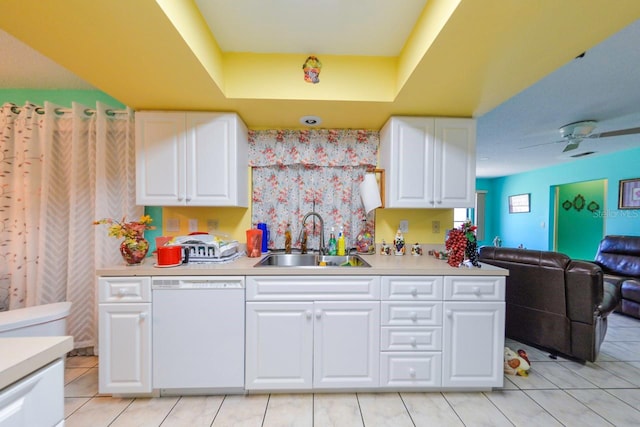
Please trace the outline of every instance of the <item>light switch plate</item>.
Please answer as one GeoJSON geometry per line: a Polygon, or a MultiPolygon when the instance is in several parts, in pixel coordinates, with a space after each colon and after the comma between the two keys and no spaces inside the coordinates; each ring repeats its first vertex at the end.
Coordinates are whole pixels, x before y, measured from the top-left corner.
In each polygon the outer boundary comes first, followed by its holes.
{"type": "Polygon", "coordinates": [[[197,232],[198,230],[198,220],[196,219],[189,219],[188,226],[189,232],[197,232]]]}
{"type": "Polygon", "coordinates": [[[408,233],[408,227],[409,225],[408,220],[402,220],[401,219],[399,228],[402,233],[408,233]]]}

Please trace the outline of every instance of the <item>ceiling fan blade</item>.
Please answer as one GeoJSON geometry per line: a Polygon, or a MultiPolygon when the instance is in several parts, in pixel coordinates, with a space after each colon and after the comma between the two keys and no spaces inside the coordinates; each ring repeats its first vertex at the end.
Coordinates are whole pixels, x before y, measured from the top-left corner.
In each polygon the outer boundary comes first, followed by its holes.
{"type": "Polygon", "coordinates": [[[640,133],[640,127],[636,127],[634,128],[624,129],[606,132],[592,134],[587,137],[589,138],[602,138],[607,137],[620,136],[640,133]]]}
{"type": "Polygon", "coordinates": [[[559,140],[557,141],[545,142],[543,143],[535,144],[522,147],[519,147],[519,149],[524,149],[542,146],[552,144],[558,143],[565,142],[565,140],[559,140]]]}
{"type": "Polygon", "coordinates": [[[581,140],[575,140],[568,142],[564,149],[563,148],[563,153],[566,152],[574,150],[578,148],[580,144],[581,140]]]}

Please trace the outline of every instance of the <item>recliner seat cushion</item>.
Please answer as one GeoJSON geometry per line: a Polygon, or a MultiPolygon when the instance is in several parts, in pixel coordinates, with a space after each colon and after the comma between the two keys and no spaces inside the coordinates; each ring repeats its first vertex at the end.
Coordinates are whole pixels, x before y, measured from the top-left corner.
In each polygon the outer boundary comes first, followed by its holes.
{"type": "Polygon", "coordinates": [[[623,299],[634,301],[640,303],[640,280],[632,279],[627,279],[622,282],[620,289],[621,294],[623,299]]]}

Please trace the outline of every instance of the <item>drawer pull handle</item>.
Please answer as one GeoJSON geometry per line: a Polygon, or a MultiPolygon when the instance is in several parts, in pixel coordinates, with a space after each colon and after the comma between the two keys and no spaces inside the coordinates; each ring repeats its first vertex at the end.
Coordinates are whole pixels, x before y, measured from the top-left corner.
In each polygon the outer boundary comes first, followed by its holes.
{"type": "Polygon", "coordinates": [[[410,377],[415,378],[416,376],[416,372],[414,368],[409,368],[409,373],[410,377]]]}
{"type": "Polygon", "coordinates": [[[412,321],[414,321],[414,322],[418,320],[418,316],[417,312],[410,312],[409,315],[412,321]]]}
{"type": "Polygon", "coordinates": [[[473,288],[473,293],[478,296],[480,296],[481,295],[481,291],[480,287],[476,286],[474,287],[473,288]]]}
{"type": "Polygon", "coordinates": [[[140,321],[141,320],[143,320],[147,318],[147,313],[145,312],[143,312],[139,314],[140,321]]]}
{"type": "Polygon", "coordinates": [[[417,288],[413,287],[414,288],[411,288],[410,292],[413,297],[414,295],[414,297],[418,295],[418,291],[417,288]]]}
{"type": "Polygon", "coordinates": [[[322,315],[322,311],[321,310],[317,310],[316,313],[316,317],[317,319],[321,319],[322,315]]]}
{"type": "Polygon", "coordinates": [[[410,337],[410,343],[412,347],[416,347],[417,343],[417,341],[415,337],[410,337]]]}
{"type": "Polygon", "coordinates": [[[307,310],[305,313],[307,319],[311,319],[312,318],[312,314],[311,310],[307,310]]]}
{"type": "Polygon", "coordinates": [[[451,318],[453,314],[452,310],[446,310],[446,316],[450,318],[451,318]]]}
{"type": "Polygon", "coordinates": [[[128,294],[127,293],[125,289],[124,288],[120,288],[118,291],[118,295],[120,296],[124,296],[128,294]]]}

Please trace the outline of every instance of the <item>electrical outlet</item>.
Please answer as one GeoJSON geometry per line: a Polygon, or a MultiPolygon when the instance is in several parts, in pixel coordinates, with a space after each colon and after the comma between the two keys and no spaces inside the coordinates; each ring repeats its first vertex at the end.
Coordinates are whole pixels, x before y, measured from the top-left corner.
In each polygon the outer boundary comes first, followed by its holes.
{"type": "Polygon", "coordinates": [[[208,219],[207,222],[207,227],[208,231],[217,231],[219,227],[219,220],[217,219],[208,219]]]}
{"type": "Polygon", "coordinates": [[[196,219],[189,219],[188,224],[188,230],[190,233],[193,232],[197,232],[198,230],[198,220],[196,219]]]}
{"type": "Polygon", "coordinates": [[[432,233],[435,234],[439,234],[440,232],[440,221],[435,220],[433,221],[432,222],[432,233]]]}
{"type": "Polygon", "coordinates": [[[409,230],[408,229],[409,225],[408,220],[402,220],[401,219],[399,228],[402,233],[408,233],[409,230]]]}

